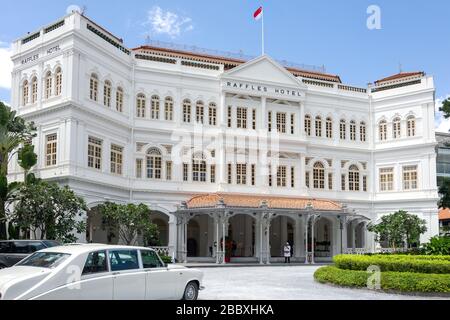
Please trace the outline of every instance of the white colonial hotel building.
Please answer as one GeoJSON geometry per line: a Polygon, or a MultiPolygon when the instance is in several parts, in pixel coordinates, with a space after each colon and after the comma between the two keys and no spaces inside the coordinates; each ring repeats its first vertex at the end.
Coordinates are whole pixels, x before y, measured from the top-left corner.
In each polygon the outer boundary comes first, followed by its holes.
{"type": "MultiPolygon", "coordinates": [[[[402,209],[426,219],[428,230],[422,240],[438,234],[438,223],[434,121],[434,79],[421,72],[400,74],[380,80],[363,89],[343,84],[338,76],[284,66],[265,55],[250,61],[153,46],[127,49],[121,40],[79,13],[73,13],[13,43],[12,106],[25,119],[36,123],[39,132],[33,142],[40,159],[35,169],[39,177],[68,185],[86,199],[90,212],[86,213],[87,231],[79,241],[118,242],[115,236],[102,228],[102,220],[94,208],[105,201],[148,204],[154,212],[151,219],[160,226],[160,244],[181,261],[224,261],[221,239],[225,234],[235,243],[231,260],[269,262],[278,259],[287,240],[291,243],[296,261],[329,259],[335,254],[359,249],[373,250],[378,246],[366,228],[370,221],[377,222],[381,216],[402,209]]],[[[23,180],[21,169],[12,160],[10,169],[11,179],[23,180]]]]}

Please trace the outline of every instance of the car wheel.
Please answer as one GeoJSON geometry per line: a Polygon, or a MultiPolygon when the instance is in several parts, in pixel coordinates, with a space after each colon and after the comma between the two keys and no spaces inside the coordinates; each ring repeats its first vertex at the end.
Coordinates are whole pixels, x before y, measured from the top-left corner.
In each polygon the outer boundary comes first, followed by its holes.
{"type": "Polygon", "coordinates": [[[197,283],[195,282],[190,282],[186,287],[184,293],[183,300],[188,301],[193,301],[197,300],[199,291],[199,287],[197,283]]]}

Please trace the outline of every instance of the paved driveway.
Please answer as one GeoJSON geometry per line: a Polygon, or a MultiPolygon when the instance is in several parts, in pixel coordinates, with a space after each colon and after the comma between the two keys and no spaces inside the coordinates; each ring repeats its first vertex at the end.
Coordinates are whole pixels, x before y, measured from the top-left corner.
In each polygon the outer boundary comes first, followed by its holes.
{"type": "Polygon", "coordinates": [[[291,266],[287,267],[281,266],[270,266],[268,267],[244,267],[202,268],[205,274],[204,283],[206,289],[200,292],[199,299],[204,300],[330,300],[390,300],[413,299],[435,299],[437,298],[426,297],[408,296],[375,292],[368,290],[341,288],[320,284],[314,281],[313,274],[318,267],[316,266],[291,266]]]}

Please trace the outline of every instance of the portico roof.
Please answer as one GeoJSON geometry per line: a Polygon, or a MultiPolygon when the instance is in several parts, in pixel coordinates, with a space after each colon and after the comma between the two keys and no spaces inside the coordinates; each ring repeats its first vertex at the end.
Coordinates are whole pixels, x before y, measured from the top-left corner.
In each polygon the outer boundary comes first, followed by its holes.
{"type": "Polygon", "coordinates": [[[219,193],[218,193],[203,195],[196,196],[186,202],[186,209],[190,210],[194,209],[217,208],[222,206],[226,207],[243,208],[260,208],[265,206],[269,209],[303,210],[308,209],[323,211],[339,211],[343,210],[342,204],[329,200],[323,200],[307,198],[294,198],[270,196],[253,196],[219,193]]]}

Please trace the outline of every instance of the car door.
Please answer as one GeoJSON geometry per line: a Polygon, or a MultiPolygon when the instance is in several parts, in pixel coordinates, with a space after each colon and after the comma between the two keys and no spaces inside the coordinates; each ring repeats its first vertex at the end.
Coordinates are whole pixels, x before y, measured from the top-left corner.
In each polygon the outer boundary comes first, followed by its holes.
{"type": "Polygon", "coordinates": [[[145,289],[146,273],[140,266],[138,250],[133,250],[121,249],[119,250],[109,250],[109,257],[111,270],[113,278],[113,300],[145,300],[145,289]]]}
{"type": "Polygon", "coordinates": [[[108,267],[108,257],[106,251],[97,251],[89,253],[82,271],[81,279],[79,289],[79,300],[113,300],[113,277],[108,267]]]}
{"type": "Polygon", "coordinates": [[[176,296],[176,287],[179,280],[180,280],[176,273],[170,272],[166,266],[162,262],[156,252],[149,250],[140,250],[143,267],[146,272],[146,300],[165,300],[182,299],[176,296]]]}

